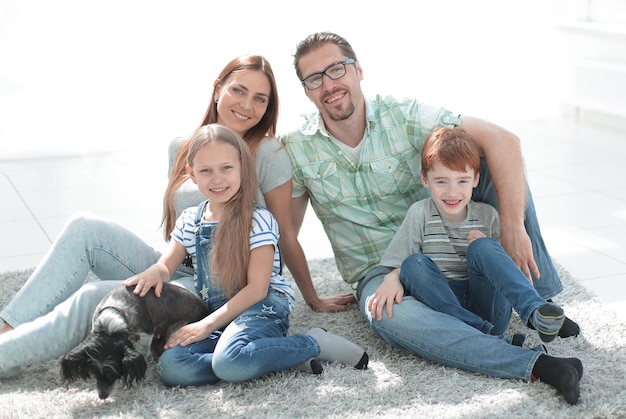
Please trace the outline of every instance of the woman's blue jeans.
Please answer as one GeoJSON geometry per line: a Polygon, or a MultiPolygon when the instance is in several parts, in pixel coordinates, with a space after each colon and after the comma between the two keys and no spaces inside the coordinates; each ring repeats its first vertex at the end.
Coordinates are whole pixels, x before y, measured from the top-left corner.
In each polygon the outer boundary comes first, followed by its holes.
{"type": "MultiPolygon", "coordinates": [[[[161,254],[129,230],[94,214],[78,213],[70,218],[43,259],[20,290],[0,313],[0,317],[16,329],[0,335],[0,375],[21,367],[57,358],[67,353],[83,341],[90,330],[93,313],[98,303],[110,290],[120,285],[122,280],[141,272],[157,261],[161,254]],[[98,277],[100,281],[85,282],[90,271],[98,277]]],[[[192,269],[181,266],[171,279],[195,292],[192,269]]]]}
{"type": "Polygon", "coordinates": [[[407,257],[401,267],[400,279],[405,289],[409,294],[433,309],[455,317],[485,333],[500,336],[506,329],[510,321],[513,308],[517,311],[522,321],[526,324],[533,311],[545,303],[521,271],[514,263],[496,240],[489,238],[482,238],[476,240],[469,245],[467,253],[468,280],[448,281],[429,257],[419,253],[407,257]]]}

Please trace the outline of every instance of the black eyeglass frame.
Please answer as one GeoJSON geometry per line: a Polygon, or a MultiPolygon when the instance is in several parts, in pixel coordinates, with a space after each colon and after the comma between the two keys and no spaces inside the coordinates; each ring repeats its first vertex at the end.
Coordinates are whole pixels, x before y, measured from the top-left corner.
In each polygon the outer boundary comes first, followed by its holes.
{"type": "Polygon", "coordinates": [[[314,73],[308,76],[301,80],[302,85],[309,90],[314,90],[322,86],[323,82],[323,76],[327,76],[331,80],[336,80],[344,77],[347,72],[346,66],[351,64],[355,64],[356,59],[352,58],[348,58],[348,59],[331,64],[324,69],[323,71],[314,73]],[[326,72],[331,68],[339,64],[343,64],[344,71],[342,75],[337,77],[332,77],[326,72]],[[318,86],[312,88],[307,85],[307,80],[318,75],[322,77],[320,79],[321,81],[318,86]]]}

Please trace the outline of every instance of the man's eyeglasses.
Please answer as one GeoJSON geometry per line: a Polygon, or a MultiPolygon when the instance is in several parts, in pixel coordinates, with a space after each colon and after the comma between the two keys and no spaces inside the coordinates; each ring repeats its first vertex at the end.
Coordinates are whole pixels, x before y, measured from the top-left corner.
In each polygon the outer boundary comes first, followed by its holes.
{"type": "Polygon", "coordinates": [[[306,87],[309,90],[313,90],[319,88],[323,83],[323,76],[325,75],[332,80],[336,80],[342,77],[346,74],[346,65],[353,64],[355,63],[355,59],[350,58],[340,62],[334,63],[328,66],[324,71],[320,72],[314,73],[301,80],[302,85],[306,87]]]}

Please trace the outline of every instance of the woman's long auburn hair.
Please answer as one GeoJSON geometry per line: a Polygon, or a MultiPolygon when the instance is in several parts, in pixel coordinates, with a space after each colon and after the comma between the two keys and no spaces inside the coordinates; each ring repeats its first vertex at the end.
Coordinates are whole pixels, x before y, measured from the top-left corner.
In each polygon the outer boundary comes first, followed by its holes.
{"type": "MultiPolygon", "coordinates": [[[[233,73],[249,70],[262,72],[267,78],[270,84],[270,92],[267,109],[258,124],[248,130],[243,137],[253,156],[259,143],[267,136],[275,137],[276,133],[279,109],[279,104],[275,77],[270,64],[262,55],[245,55],[234,59],[226,65],[215,81],[209,104],[204,116],[198,128],[209,124],[216,123],[218,115],[217,104],[214,99],[217,89],[227,81],[233,73]]],[[[161,224],[165,240],[170,241],[170,234],[174,227],[176,220],[176,214],[174,206],[174,197],[176,192],[189,177],[186,170],[187,162],[187,155],[189,151],[189,138],[182,145],[171,170],[163,201],[163,214],[161,224]]]]}
{"type": "MultiPolygon", "coordinates": [[[[208,124],[198,129],[189,137],[186,164],[193,168],[194,159],[199,149],[210,143],[223,143],[231,145],[239,154],[241,166],[241,184],[239,189],[233,197],[225,204],[223,216],[213,231],[212,239],[212,250],[208,256],[210,265],[211,280],[222,285],[226,295],[230,297],[246,285],[250,252],[250,238],[253,213],[257,196],[257,178],[254,160],[245,142],[236,132],[225,126],[217,124],[208,124]]],[[[197,258],[205,256],[197,254],[197,258]]]]}

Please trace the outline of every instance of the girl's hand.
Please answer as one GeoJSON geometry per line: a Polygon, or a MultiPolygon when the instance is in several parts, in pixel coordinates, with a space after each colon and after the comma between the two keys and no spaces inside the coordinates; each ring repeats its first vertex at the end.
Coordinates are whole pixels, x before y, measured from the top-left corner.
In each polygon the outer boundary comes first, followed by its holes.
{"type": "Polygon", "coordinates": [[[400,281],[400,269],[396,267],[393,271],[386,275],[383,281],[375,293],[368,297],[367,308],[373,318],[380,320],[382,319],[382,312],[386,305],[387,308],[387,315],[390,319],[392,317],[393,305],[394,303],[401,304],[404,293],[404,289],[400,281]]]}
{"type": "Polygon", "coordinates": [[[314,311],[319,312],[334,312],[347,311],[350,305],[359,303],[353,293],[347,293],[346,294],[336,295],[331,297],[319,298],[313,303],[309,303],[309,307],[314,311]]]}
{"type": "Polygon", "coordinates": [[[166,350],[179,345],[183,346],[203,340],[209,337],[212,331],[206,326],[202,320],[197,322],[186,325],[180,328],[169,337],[164,347],[166,350]]]}
{"type": "Polygon", "coordinates": [[[169,272],[165,266],[159,263],[156,263],[148,268],[143,272],[127,279],[122,283],[128,287],[135,285],[133,293],[142,297],[146,295],[152,287],[154,289],[154,293],[157,298],[160,297],[163,286],[163,282],[167,282],[170,276],[169,272]]]}
{"type": "Polygon", "coordinates": [[[470,244],[475,240],[479,238],[485,238],[487,237],[484,233],[479,230],[470,230],[467,234],[468,245],[469,244],[470,244]]]}

